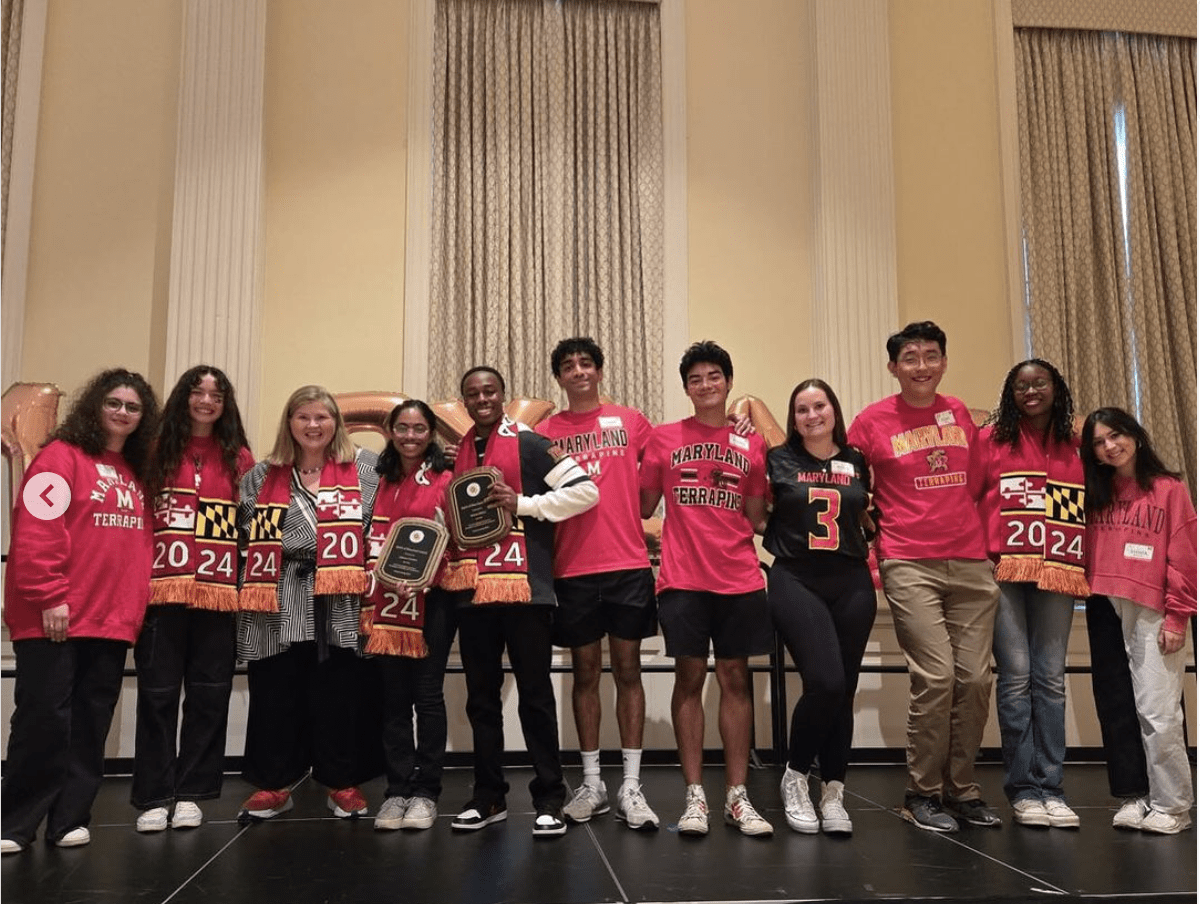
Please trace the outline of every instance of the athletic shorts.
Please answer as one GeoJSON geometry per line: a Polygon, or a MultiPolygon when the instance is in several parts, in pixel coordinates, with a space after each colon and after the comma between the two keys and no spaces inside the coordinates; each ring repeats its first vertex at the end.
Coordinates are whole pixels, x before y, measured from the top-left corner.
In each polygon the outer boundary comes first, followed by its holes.
{"type": "Polygon", "coordinates": [[[609,635],[628,640],[640,640],[657,634],[656,606],[653,572],[648,568],[556,579],[553,584],[559,605],[555,612],[553,643],[557,646],[573,648],[589,645],[609,635]]]}
{"type": "Polygon", "coordinates": [[[708,658],[710,645],[715,656],[724,659],[741,658],[770,653],[775,645],[765,590],[732,595],[686,590],[667,590],[658,595],[659,618],[665,640],[666,654],[673,657],[690,656],[708,658]]]}

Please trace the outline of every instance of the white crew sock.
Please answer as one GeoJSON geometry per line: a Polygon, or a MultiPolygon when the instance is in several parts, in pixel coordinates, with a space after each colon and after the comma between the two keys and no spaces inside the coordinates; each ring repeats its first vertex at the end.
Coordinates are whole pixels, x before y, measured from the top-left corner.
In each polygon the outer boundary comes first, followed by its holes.
{"type": "Polygon", "coordinates": [[[630,749],[622,748],[623,780],[622,784],[636,786],[640,784],[640,766],[642,754],[642,749],[630,749]]]}
{"type": "Polygon", "coordinates": [[[581,755],[583,770],[583,783],[597,789],[601,785],[600,770],[600,753],[598,749],[593,751],[581,751],[581,755]]]}

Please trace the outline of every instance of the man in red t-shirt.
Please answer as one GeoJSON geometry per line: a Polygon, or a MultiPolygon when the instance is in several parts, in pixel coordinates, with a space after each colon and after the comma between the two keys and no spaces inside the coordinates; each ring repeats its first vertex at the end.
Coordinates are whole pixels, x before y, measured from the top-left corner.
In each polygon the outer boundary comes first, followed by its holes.
{"type": "Polygon", "coordinates": [[[600,391],[604,362],[603,352],[591,337],[575,337],[560,341],[550,356],[554,377],[567,396],[569,408],[538,424],[536,430],[553,441],[560,450],[574,458],[600,488],[600,502],[591,510],[555,525],[554,585],[558,606],[555,614],[554,643],[571,649],[573,676],[572,706],[580,745],[584,780],[564,809],[565,816],[578,823],[609,811],[608,793],[600,775],[599,739],[601,715],[599,687],[602,661],[601,640],[606,634],[617,695],[616,714],[622,750],[623,781],[617,796],[616,816],[632,828],[656,829],[660,821],[646,801],[639,782],[646,700],[641,679],[641,639],[657,634],[654,580],[647,553],[638,499],[638,464],[653,428],[642,413],[634,409],[601,402],[600,391]]]}
{"type": "Polygon", "coordinates": [[[739,436],[726,420],[726,404],[733,380],[729,353],[713,342],[690,345],[679,366],[684,388],[694,408],[694,417],[655,428],[643,458],[641,473],[641,514],[650,518],[662,498],[666,500],[658,590],[659,615],[668,654],[675,658],[675,683],[672,699],[672,719],[687,789],[685,810],[677,825],[683,834],[707,834],[707,805],[701,781],[704,716],[702,697],[711,642],[720,692],[720,724],[725,760],[726,788],[725,821],[749,835],[769,836],[774,829],[751,805],[745,790],[753,715],[748,657],[769,652],[773,641],[763,578],[753,540],[754,528],[766,521],[765,443],[760,435],[739,436]]]}
{"type": "Polygon", "coordinates": [[[908,781],[902,815],[920,828],[943,832],[958,831],[958,822],[943,806],[972,825],[997,826],[1001,820],[981,799],[973,768],[988,715],[991,692],[990,663],[994,621],[999,595],[976,506],[982,491],[982,473],[972,454],[978,431],[962,401],[936,393],[947,366],[945,333],[933,322],[912,323],[888,339],[889,370],[901,386],[899,393],[868,406],[856,417],[848,432],[850,443],[861,450],[871,468],[878,519],[877,553],[882,581],[910,674],[907,759],[908,781]]]}

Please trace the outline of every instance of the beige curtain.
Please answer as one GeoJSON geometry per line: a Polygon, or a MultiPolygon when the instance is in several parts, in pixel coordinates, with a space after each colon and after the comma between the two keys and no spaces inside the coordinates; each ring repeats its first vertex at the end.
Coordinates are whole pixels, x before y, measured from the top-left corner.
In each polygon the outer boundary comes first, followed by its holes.
{"type": "Polygon", "coordinates": [[[432,398],[456,397],[461,373],[474,364],[494,365],[506,375],[510,394],[560,399],[550,371],[549,353],[558,340],[571,335],[592,335],[607,353],[604,390],[618,402],[642,408],[652,420],[661,417],[663,258],[661,68],[657,4],[582,0],[438,0],[435,17],[433,260],[431,279],[429,392],[432,398]]]}
{"type": "Polygon", "coordinates": [[[1017,29],[1015,33],[1022,189],[1029,317],[1034,352],[1061,366],[1082,413],[1103,405],[1119,405],[1134,413],[1149,430],[1164,461],[1184,472],[1195,494],[1196,468],[1196,115],[1195,40],[1109,32],[1017,29]]]}
{"type": "Polygon", "coordinates": [[[2,191],[0,195],[0,256],[6,246],[8,201],[11,166],[13,132],[15,118],[23,0],[4,0],[0,12],[0,67],[3,71],[2,127],[0,131],[0,171],[2,175],[2,191]]]}

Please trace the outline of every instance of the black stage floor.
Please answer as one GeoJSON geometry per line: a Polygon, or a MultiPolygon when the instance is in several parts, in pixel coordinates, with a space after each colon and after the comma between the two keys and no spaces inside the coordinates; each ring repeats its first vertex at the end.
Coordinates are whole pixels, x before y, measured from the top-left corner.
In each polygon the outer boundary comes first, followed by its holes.
{"type": "MultiPolygon", "coordinates": [[[[556,839],[533,839],[526,769],[510,769],[509,820],[471,834],[451,833],[450,818],[469,797],[469,769],[449,769],[438,824],[424,832],[374,832],[371,819],[336,821],[325,807],[324,790],[307,780],[297,787],[295,809],[269,823],[240,827],[234,817],[248,787],[238,778],[228,779],[222,800],[205,802],[206,823],[199,829],[138,836],[132,827],[137,813],[127,804],[128,778],[107,779],[96,804],[89,847],[61,850],[39,843],[0,862],[0,886],[5,904],[86,904],[90,902],[147,902],[244,904],[342,902],[589,904],[596,902],[732,902],[942,900],[979,902],[1090,899],[1152,901],[1196,901],[1196,830],[1170,837],[1114,831],[1103,766],[1082,763],[1067,768],[1067,792],[1083,823],[1078,831],[1031,829],[1015,825],[1003,804],[1004,827],[940,835],[916,829],[896,815],[905,780],[903,766],[860,766],[850,769],[846,802],[856,829],[851,839],[799,835],[786,828],[778,793],[779,767],[751,771],[750,797],[777,829],[772,840],[749,839],[720,823],[721,768],[705,766],[705,784],[714,817],[707,838],[680,837],[673,829],[683,803],[683,783],[676,766],[643,766],[644,789],[664,824],[657,833],[633,832],[607,814],[556,839]]],[[[1001,768],[980,766],[986,799],[1001,804],[1001,768]]],[[[381,803],[382,779],[364,786],[373,811],[381,803]]],[[[620,782],[620,768],[604,769],[611,793],[620,782]]],[[[579,781],[577,767],[568,769],[568,781],[579,781]]]]}

